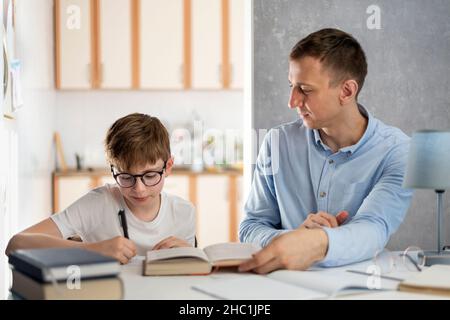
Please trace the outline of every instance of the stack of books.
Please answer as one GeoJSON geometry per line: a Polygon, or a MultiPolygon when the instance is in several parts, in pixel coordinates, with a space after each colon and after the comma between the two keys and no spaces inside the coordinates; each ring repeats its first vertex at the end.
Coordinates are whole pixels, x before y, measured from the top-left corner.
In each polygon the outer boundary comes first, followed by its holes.
{"type": "Polygon", "coordinates": [[[13,294],[25,299],[39,300],[72,299],[123,299],[123,287],[122,282],[118,275],[120,271],[120,265],[115,259],[87,250],[76,248],[51,248],[49,249],[37,249],[17,250],[10,255],[9,262],[12,268],[13,282],[11,290],[13,294]]]}

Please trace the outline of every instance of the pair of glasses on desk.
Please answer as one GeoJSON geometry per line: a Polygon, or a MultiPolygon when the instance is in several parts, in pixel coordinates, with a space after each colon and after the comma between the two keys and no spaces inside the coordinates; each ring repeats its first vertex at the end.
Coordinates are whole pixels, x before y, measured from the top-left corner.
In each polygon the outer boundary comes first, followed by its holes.
{"type": "MultiPolygon", "coordinates": [[[[404,272],[421,272],[425,264],[425,256],[423,251],[420,247],[412,246],[401,252],[393,252],[385,250],[377,251],[372,260],[373,264],[378,272],[376,273],[382,278],[397,281],[402,281],[403,279],[391,276],[389,275],[395,271],[404,272]]],[[[371,276],[375,274],[367,272],[355,270],[348,270],[348,272],[371,276]]]]}

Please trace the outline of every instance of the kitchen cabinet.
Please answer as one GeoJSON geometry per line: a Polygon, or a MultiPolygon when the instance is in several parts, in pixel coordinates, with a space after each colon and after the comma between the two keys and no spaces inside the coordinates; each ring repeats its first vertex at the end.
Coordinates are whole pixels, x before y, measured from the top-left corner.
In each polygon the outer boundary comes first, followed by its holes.
{"type": "Polygon", "coordinates": [[[54,182],[54,188],[53,192],[54,196],[54,207],[58,208],[58,210],[63,210],[72,204],[72,203],[92,189],[96,187],[91,177],[83,176],[66,176],[58,178],[54,182]]]}
{"type": "Polygon", "coordinates": [[[229,67],[230,89],[243,89],[244,67],[244,18],[245,1],[241,0],[229,0],[229,14],[230,18],[229,31],[229,39],[230,45],[229,49],[230,59],[229,67]]]}
{"type": "Polygon", "coordinates": [[[140,89],[183,89],[185,82],[185,62],[184,33],[184,0],[140,0],[139,34],[140,40],[140,89]]]}
{"type": "Polygon", "coordinates": [[[198,198],[197,205],[197,231],[197,239],[200,247],[204,247],[216,243],[229,241],[230,226],[229,223],[230,218],[229,211],[230,207],[229,190],[229,182],[227,176],[219,175],[210,175],[208,176],[201,176],[198,178],[197,191],[198,198]]]}
{"type": "Polygon", "coordinates": [[[243,44],[244,0],[238,0],[55,0],[56,70],[56,88],[61,89],[170,89],[174,90],[191,89],[241,89],[243,74],[243,44]]]}
{"type": "Polygon", "coordinates": [[[94,76],[96,66],[92,62],[93,60],[94,48],[93,44],[95,40],[92,36],[93,34],[93,19],[94,1],[86,0],[55,0],[56,54],[56,87],[60,89],[88,89],[94,86],[95,80],[94,76]]]}
{"type": "Polygon", "coordinates": [[[132,58],[131,7],[131,0],[100,0],[98,12],[99,22],[99,42],[98,53],[99,57],[98,74],[99,87],[106,89],[130,89],[132,86],[132,58]]]}
{"type": "Polygon", "coordinates": [[[222,19],[221,0],[192,0],[191,15],[192,13],[192,48],[192,88],[197,89],[220,89],[222,86],[223,67],[222,58],[222,19]]]}

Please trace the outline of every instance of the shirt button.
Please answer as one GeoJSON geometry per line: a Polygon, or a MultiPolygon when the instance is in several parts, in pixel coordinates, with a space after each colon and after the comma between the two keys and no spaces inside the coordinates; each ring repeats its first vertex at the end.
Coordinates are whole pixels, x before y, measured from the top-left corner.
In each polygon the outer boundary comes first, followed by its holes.
{"type": "Polygon", "coordinates": [[[330,164],[333,164],[334,162],[335,161],[331,159],[327,162],[330,164]]]}
{"type": "Polygon", "coordinates": [[[324,191],[320,192],[320,197],[322,198],[326,196],[326,192],[322,192],[324,191]]]}

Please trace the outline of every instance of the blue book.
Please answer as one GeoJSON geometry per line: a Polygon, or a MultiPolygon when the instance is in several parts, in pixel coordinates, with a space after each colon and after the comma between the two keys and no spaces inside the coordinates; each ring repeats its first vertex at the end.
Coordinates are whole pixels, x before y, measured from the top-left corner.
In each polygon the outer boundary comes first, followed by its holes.
{"type": "Polygon", "coordinates": [[[113,258],[105,256],[95,252],[78,248],[47,248],[45,249],[23,249],[14,251],[9,257],[9,263],[16,270],[40,282],[62,281],[67,279],[70,276],[78,275],[82,279],[109,277],[118,275],[120,271],[120,265],[118,261],[113,258]]]}

